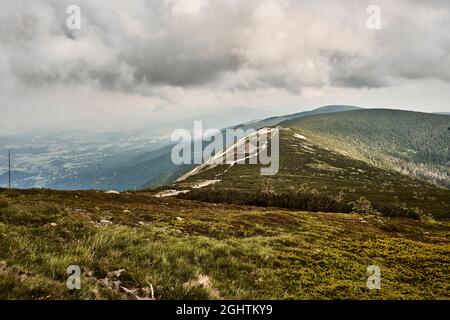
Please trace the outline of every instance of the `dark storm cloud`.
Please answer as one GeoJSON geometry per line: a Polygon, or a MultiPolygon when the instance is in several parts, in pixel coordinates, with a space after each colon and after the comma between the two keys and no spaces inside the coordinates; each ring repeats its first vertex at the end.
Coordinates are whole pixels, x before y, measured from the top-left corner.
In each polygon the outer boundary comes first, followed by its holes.
{"type": "Polygon", "coordinates": [[[38,87],[56,84],[61,85],[86,84],[110,90],[147,94],[158,86],[209,88],[250,91],[265,88],[282,88],[299,95],[304,87],[319,88],[326,85],[356,88],[374,88],[390,86],[400,81],[427,79],[450,81],[449,1],[427,1],[428,11],[424,14],[422,1],[378,1],[377,5],[382,9],[383,28],[379,31],[369,30],[365,27],[367,1],[331,1],[305,2],[284,0],[216,1],[203,0],[119,1],[77,1],[82,13],[82,29],[76,32],[66,28],[66,9],[73,1],[42,0],[32,1],[19,1],[0,4],[0,69],[2,76],[0,90],[20,90],[21,86],[38,87]]]}

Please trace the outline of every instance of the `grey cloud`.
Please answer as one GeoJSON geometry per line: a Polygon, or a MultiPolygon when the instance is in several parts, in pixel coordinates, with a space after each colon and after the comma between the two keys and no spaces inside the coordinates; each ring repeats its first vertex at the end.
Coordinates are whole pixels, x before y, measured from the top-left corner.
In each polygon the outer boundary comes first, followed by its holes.
{"type": "Polygon", "coordinates": [[[380,31],[374,32],[371,50],[357,54],[352,54],[347,52],[331,53],[330,58],[330,80],[332,84],[357,88],[367,88],[388,87],[400,82],[431,79],[450,82],[450,36],[446,30],[450,30],[450,3],[445,1],[427,1],[425,9],[423,1],[403,2],[398,7],[381,6],[384,25],[380,31]]]}
{"type": "Polygon", "coordinates": [[[373,61],[357,56],[347,55],[344,53],[339,52],[330,54],[329,58],[330,72],[330,76],[329,80],[331,84],[342,87],[361,88],[377,88],[390,86],[393,83],[389,76],[389,73],[384,64],[379,61],[373,61]]]}
{"type": "Polygon", "coordinates": [[[316,3],[284,0],[220,1],[198,0],[190,2],[191,7],[181,6],[177,0],[155,1],[78,1],[82,11],[82,31],[70,31],[65,26],[66,8],[72,1],[43,0],[30,2],[21,0],[0,5],[0,49],[4,55],[0,60],[0,69],[9,80],[0,85],[5,90],[13,85],[37,87],[55,84],[93,84],[107,90],[146,94],[158,86],[220,88],[228,90],[254,90],[264,88],[282,88],[299,95],[304,87],[321,87],[326,85],[356,88],[375,88],[395,85],[399,81],[417,80],[430,78],[450,82],[449,5],[447,1],[427,1],[432,10],[425,14],[420,1],[379,1],[386,27],[378,32],[365,29],[366,5],[360,1],[337,1],[323,0],[316,3]],[[327,7],[327,18],[320,14],[322,7],[327,7]],[[416,19],[428,14],[430,18],[416,19]]]}

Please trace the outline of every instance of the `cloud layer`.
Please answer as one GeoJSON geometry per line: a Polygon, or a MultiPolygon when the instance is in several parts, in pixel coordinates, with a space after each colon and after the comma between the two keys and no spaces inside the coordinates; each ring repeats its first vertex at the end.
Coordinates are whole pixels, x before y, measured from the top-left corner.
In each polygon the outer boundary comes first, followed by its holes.
{"type": "Polygon", "coordinates": [[[68,88],[81,85],[97,90],[115,93],[147,96],[166,101],[191,93],[195,95],[214,92],[229,94],[283,90],[290,94],[301,96],[305,91],[319,91],[323,88],[367,89],[399,86],[419,81],[450,82],[450,3],[446,1],[393,1],[329,0],[311,1],[289,0],[128,0],[69,1],[53,0],[19,0],[0,2],[0,92],[10,97],[21,94],[26,90],[42,90],[48,88],[68,88]],[[368,4],[380,6],[382,25],[381,30],[370,30],[366,27],[367,11],[368,4]],[[81,8],[81,29],[74,31],[67,28],[67,6],[75,4],[81,8]]]}

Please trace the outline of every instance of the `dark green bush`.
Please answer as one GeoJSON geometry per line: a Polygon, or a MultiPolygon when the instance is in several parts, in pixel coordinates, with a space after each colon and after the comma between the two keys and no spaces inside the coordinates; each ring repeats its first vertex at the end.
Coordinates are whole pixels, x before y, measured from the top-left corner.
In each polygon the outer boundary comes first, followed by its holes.
{"type": "MultiPolygon", "coordinates": [[[[298,191],[269,192],[265,191],[259,192],[246,191],[231,189],[204,189],[200,190],[193,190],[187,193],[176,196],[181,199],[194,200],[213,203],[224,203],[265,207],[275,207],[315,212],[324,212],[347,213],[353,212],[357,202],[347,202],[343,199],[320,194],[316,192],[302,190],[298,191]]],[[[420,216],[417,212],[411,209],[376,204],[366,200],[370,208],[369,214],[373,212],[377,212],[386,217],[404,217],[419,220],[420,216]]]]}
{"type": "Polygon", "coordinates": [[[234,190],[229,190],[224,189],[220,190],[193,190],[189,193],[177,195],[180,198],[185,199],[196,200],[205,202],[238,204],[265,207],[277,207],[301,210],[315,212],[344,212],[346,213],[351,211],[351,206],[345,203],[339,202],[335,199],[331,197],[313,193],[289,191],[277,193],[273,192],[246,192],[234,190]]]}
{"type": "Polygon", "coordinates": [[[411,209],[385,205],[373,204],[373,208],[377,211],[383,214],[383,216],[390,217],[403,217],[410,218],[416,220],[420,220],[420,214],[415,210],[411,209]]]}
{"type": "Polygon", "coordinates": [[[0,209],[4,209],[9,207],[9,203],[7,201],[1,200],[0,201],[0,209]]]}

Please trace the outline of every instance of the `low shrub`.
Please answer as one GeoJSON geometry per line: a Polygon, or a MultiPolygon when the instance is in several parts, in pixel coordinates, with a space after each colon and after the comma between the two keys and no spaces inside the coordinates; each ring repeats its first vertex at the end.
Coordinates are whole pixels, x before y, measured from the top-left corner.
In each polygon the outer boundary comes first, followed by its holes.
{"type": "Polygon", "coordinates": [[[205,202],[220,203],[225,203],[256,206],[263,207],[276,207],[301,210],[315,212],[342,212],[347,213],[351,211],[351,206],[345,203],[338,201],[332,197],[322,195],[315,193],[288,191],[278,193],[274,192],[248,192],[237,190],[229,190],[225,189],[217,190],[207,189],[209,190],[193,190],[189,193],[177,195],[182,199],[196,200],[205,202]]]}
{"type": "Polygon", "coordinates": [[[9,203],[8,202],[4,200],[0,200],[0,209],[4,209],[9,207],[9,203]]]}
{"type": "Polygon", "coordinates": [[[275,192],[266,190],[259,192],[245,191],[233,189],[203,189],[199,190],[193,190],[188,193],[180,194],[177,197],[181,199],[194,200],[213,203],[223,203],[264,207],[275,207],[314,212],[348,213],[353,212],[360,214],[367,215],[375,214],[387,217],[404,217],[419,220],[421,215],[415,210],[393,206],[389,206],[372,203],[363,197],[353,202],[348,202],[342,197],[334,197],[320,194],[316,192],[306,190],[275,192]]]}

